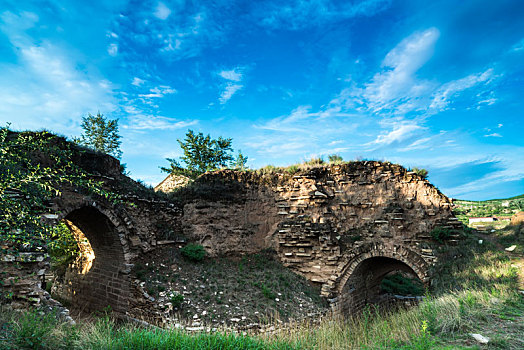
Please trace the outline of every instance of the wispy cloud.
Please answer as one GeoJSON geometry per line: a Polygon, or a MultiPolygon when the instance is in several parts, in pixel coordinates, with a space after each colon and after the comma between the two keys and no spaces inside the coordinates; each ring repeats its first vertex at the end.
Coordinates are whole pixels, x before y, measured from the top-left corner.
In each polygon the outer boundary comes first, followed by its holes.
{"type": "Polygon", "coordinates": [[[243,85],[230,83],[227,83],[224,90],[221,94],[219,100],[221,104],[224,104],[232,98],[234,94],[243,88],[243,85]]]}
{"type": "Polygon", "coordinates": [[[486,137],[494,137],[501,138],[502,136],[501,134],[497,133],[490,133],[492,134],[487,134],[483,136],[486,137]]]}
{"type": "Polygon", "coordinates": [[[184,128],[194,125],[198,122],[194,120],[186,121],[181,121],[176,119],[160,116],[148,115],[144,115],[139,114],[135,115],[131,115],[126,122],[122,127],[125,129],[142,130],[172,130],[184,128]]]}
{"type": "MultiPolygon", "coordinates": [[[[449,82],[441,86],[437,91],[429,107],[431,109],[439,111],[445,110],[450,103],[453,97],[465,90],[482,83],[488,84],[494,77],[493,69],[491,68],[481,73],[472,74],[460,79],[449,82]]],[[[478,103],[492,104],[497,100],[491,99],[484,101],[479,101],[478,103]]]]}
{"type": "Polygon", "coordinates": [[[219,75],[223,78],[230,81],[239,82],[242,80],[243,74],[240,69],[241,68],[234,68],[236,69],[228,70],[223,70],[219,72],[219,75]]]}
{"type": "Polygon", "coordinates": [[[108,47],[107,51],[110,56],[116,56],[118,53],[118,44],[114,43],[111,43],[108,47]]]}
{"type": "Polygon", "coordinates": [[[376,147],[380,147],[389,146],[393,144],[399,144],[407,140],[411,139],[427,128],[418,125],[412,122],[407,122],[403,121],[393,126],[393,130],[381,134],[373,141],[368,143],[367,146],[378,148],[376,147]]]}
{"type": "Polygon", "coordinates": [[[4,12],[1,16],[0,29],[6,36],[16,50],[19,65],[15,66],[4,63],[0,64],[1,73],[0,78],[0,118],[3,122],[12,121],[14,127],[39,129],[43,126],[52,130],[72,133],[79,129],[81,118],[86,112],[99,110],[109,113],[117,108],[112,83],[95,73],[88,74],[85,69],[77,68],[87,63],[71,52],[46,40],[35,40],[25,32],[38,23],[38,15],[26,12],[16,14],[9,12],[4,12]]]}
{"type": "Polygon", "coordinates": [[[162,20],[166,20],[170,15],[171,13],[171,9],[164,4],[163,2],[159,2],[156,7],[154,12],[154,16],[162,20]]]}
{"type": "Polygon", "coordinates": [[[510,51],[515,52],[520,52],[524,51],[524,38],[522,39],[511,47],[510,51]]]}
{"type": "Polygon", "coordinates": [[[520,147],[504,148],[492,151],[490,156],[486,156],[486,153],[482,154],[474,154],[470,156],[476,158],[475,162],[482,163],[488,162],[496,164],[495,170],[488,172],[484,175],[476,179],[457,186],[445,188],[445,192],[456,197],[460,197],[466,195],[470,196],[476,194],[495,189],[504,183],[522,180],[524,177],[524,148],[520,147]]]}
{"type": "Polygon", "coordinates": [[[382,64],[384,70],[376,74],[371,82],[365,85],[362,95],[367,107],[374,112],[378,112],[382,110],[399,110],[401,113],[408,110],[418,109],[420,99],[426,96],[432,89],[433,83],[417,79],[415,74],[431,57],[433,53],[435,44],[440,35],[439,31],[435,28],[431,28],[425,31],[414,33],[400,43],[392,50],[387,54],[382,64]]]}
{"type": "Polygon", "coordinates": [[[138,96],[144,99],[161,98],[165,96],[166,95],[173,94],[177,92],[177,90],[169,86],[161,85],[162,86],[155,87],[150,89],[148,93],[143,94],[139,94],[138,96]]]}
{"type": "Polygon", "coordinates": [[[140,86],[144,84],[145,82],[146,81],[137,77],[134,77],[132,82],[131,84],[135,86],[140,86]]]}
{"type": "Polygon", "coordinates": [[[223,89],[220,95],[219,100],[220,104],[224,104],[230,100],[233,96],[235,94],[245,86],[240,84],[244,76],[242,71],[243,69],[239,67],[229,70],[223,70],[217,73],[221,77],[228,82],[223,85],[223,89]]]}
{"type": "Polygon", "coordinates": [[[257,22],[266,27],[273,28],[282,28],[294,30],[301,29],[308,27],[321,25],[325,23],[361,16],[371,16],[389,7],[391,0],[363,0],[354,2],[323,0],[292,0],[285,3],[278,1],[266,1],[255,4],[254,16],[257,22]]]}

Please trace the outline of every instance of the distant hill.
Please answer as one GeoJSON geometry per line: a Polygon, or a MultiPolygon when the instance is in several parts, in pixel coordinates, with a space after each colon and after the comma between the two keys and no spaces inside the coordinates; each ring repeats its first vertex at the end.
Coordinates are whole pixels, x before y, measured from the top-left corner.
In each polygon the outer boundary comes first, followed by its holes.
{"type": "Polygon", "coordinates": [[[480,217],[497,215],[498,216],[510,216],[520,211],[524,211],[524,194],[516,196],[500,199],[493,199],[482,201],[475,201],[456,199],[452,202],[455,204],[454,213],[464,223],[468,217],[480,217]]]}
{"type": "Polygon", "coordinates": [[[524,194],[523,194],[512,197],[497,199],[491,199],[482,201],[478,201],[463,199],[454,199],[454,202],[462,202],[481,203],[500,202],[512,200],[520,200],[524,199],[524,194]]]}

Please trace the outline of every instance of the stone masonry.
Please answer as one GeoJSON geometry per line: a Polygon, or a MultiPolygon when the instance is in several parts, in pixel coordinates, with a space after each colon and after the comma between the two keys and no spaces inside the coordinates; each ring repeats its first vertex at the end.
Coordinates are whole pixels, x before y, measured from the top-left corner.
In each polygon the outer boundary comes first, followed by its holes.
{"type": "MultiPolygon", "coordinates": [[[[130,277],[131,268],[141,256],[161,245],[182,243],[188,241],[201,243],[211,256],[247,254],[266,249],[274,249],[284,265],[320,286],[322,295],[329,300],[334,311],[347,314],[376,299],[380,282],[385,275],[394,271],[403,271],[418,277],[425,283],[430,283],[432,267],[438,262],[430,247],[431,239],[429,234],[434,227],[458,228],[462,226],[452,214],[450,201],[425,179],[395,164],[369,161],[314,167],[291,174],[285,171],[268,173],[224,170],[206,174],[185,187],[192,188],[179,206],[169,201],[134,193],[121,185],[132,181],[120,173],[118,160],[110,157],[87,153],[78,161],[104,182],[106,187],[121,194],[122,202],[117,204],[77,192],[72,188],[63,188],[60,196],[51,201],[48,213],[43,213],[42,218],[52,224],[64,219],[81,230],[92,246],[95,256],[92,266],[87,273],[68,273],[61,295],[75,307],[85,311],[99,310],[109,305],[117,313],[124,316],[133,316],[129,309],[138,304],[136,297],[139,286],[130,277]]],[[[44,252],[33,252],[27,262],[8,256],[2,256],[2,271],[7,271],[10,283],[3,286],[14,293],[14,300],[24,300],[38,303],[49,296],[43,290],[42,280],[48,266],[44,252]]]]}

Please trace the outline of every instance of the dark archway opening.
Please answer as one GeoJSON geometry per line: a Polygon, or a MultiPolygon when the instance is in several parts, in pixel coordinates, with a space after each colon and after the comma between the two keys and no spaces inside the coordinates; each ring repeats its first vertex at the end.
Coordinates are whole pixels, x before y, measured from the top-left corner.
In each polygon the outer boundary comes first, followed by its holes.
{"type": "Polygon", "coordinates": [[[51,295],[70,307],[73,312],[88,313],[104,310],[108,308],[117,313],[125,313],[128,305],[129,295],[129,277],[126,272],[126,268],[122,244],[115,226],[107,217],[96,208],[90,206],[86,206],[69,213],[62,222],[72,233],[78,245],[78,253],[73,262],[70,263],[64,271],[54,272],[61,275],[55,275],[51,295]]]}
{"type": "Polygon", "coordinates": [[[353,271],[342,290],[341,296],[342,302],[342,312],[346,314],[357,312],[361,310],[367,305],[372,304],[380,307],[384,307],[393,305],[399,300],[409,300],[412,296],[416,301],[416,296],[409,293],[399,293],[396,289],[403,289],[388,282],[395,282],[401,285],[410,283],[414,285],[404,289],[412,293],[420,291],[423,294],[423,283],[412,268],[402,261],[386,257],[372,257],[362,261],[353,271]],[[403,294],[408,296],[399,297],[394,294],[403,294]]]}

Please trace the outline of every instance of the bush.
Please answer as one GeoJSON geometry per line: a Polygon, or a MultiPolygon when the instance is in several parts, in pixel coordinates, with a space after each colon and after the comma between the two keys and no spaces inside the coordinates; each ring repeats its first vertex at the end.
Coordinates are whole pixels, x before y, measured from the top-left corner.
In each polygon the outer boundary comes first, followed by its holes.
{"type": "Polygon", "coordinates": [[[443,242],[451,238],[453,231],[449,229],[441,227],[436,227],[436,228],[432,230],[430,234],[432,238],[436,241],[440,243],[445,243],[443,242]]]}
{"type": "Polygon", "coordinates": [[[170,301],[171,303],[174,308],[180,308],[184,300],[184,296],[180,294],[176,293],[175,292],[172,296],[171,294],[170,301]]]}
{"type": "Polygon", "coordinates": [[[314,158],[314,157],[309,160],[305,161],[304,164],[312,166],[317,166],[325,164],[325,162],[323,158],[321,157],[314,158]]]}
{"type": "Polygon", "coordinates": [[[333,163],[338,164],[343,162],[343,157],[337,154],[333,154],[328,156],[329,163],[333,163]]]}
{"type": "Polygon", "coordinates": [[[181,249],[181,253],[183,257],[190,261],[197,262],[201,261],[205,258],[206,252],[203,246],[198,244],[189,244],[187,245],[181,249]]]}
{"type": "Polygon", "coordinates": [[[385,277],[381,283],[381,289],[388,293],[399,295],[406,295],[419,296],[424,294],[424,287],[422,282],[417,278],[407,277],[400,273],[396,273],[385,277]]]}
{"type": "Polygon", "coordinates": [[[428,171],[426,169],[422,168],[419,168],[415,167],[411,170],[414,172],[418,175],[425,179],[426,179],[428,175],[428,171]]]}

